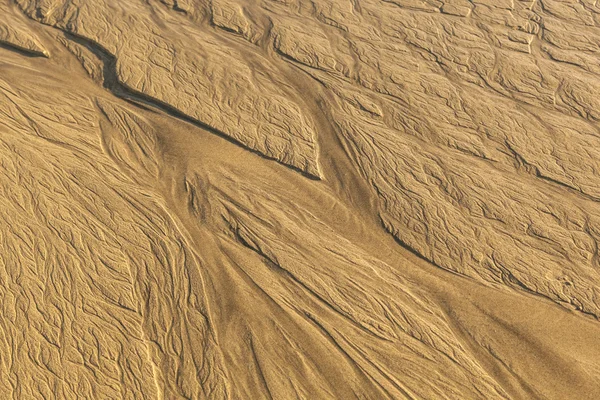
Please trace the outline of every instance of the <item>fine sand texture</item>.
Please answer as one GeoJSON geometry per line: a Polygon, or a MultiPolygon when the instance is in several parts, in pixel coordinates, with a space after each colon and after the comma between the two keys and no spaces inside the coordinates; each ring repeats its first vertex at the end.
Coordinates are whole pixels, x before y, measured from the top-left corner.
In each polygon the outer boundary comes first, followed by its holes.
{"type": "Polygon", "coordinates": [[[600,389],[600,0],[0,0],[0,400],[99,399],[236,399],[244,400],[515,399],[598,400],[600,389]]]}

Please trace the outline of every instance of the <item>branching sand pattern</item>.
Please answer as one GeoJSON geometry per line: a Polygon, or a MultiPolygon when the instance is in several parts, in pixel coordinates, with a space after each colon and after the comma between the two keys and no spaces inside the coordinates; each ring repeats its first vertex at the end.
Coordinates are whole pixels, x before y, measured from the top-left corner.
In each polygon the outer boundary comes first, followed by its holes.
{"type": "Polygon", "coordinates": [[[600,399],[600,3],[590,0],[261,0],[0,0],[0,399],[600,399]]]}

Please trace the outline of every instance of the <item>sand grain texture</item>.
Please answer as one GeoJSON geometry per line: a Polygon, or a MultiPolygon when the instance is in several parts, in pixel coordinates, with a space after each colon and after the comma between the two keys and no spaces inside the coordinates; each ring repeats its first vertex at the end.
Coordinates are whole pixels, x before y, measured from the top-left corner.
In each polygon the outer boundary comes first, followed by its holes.
{"type": "Polygon", "coordinates": [[[589,0],[451,0],[262,0],[0,0],[0,399],[600,399],[600,3],[589,0]]]}

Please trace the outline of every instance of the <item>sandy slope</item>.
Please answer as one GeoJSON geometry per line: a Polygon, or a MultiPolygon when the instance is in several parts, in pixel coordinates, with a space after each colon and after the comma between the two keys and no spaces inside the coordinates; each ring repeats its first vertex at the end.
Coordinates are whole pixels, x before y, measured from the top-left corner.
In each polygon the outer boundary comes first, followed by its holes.
{"type": "Polygon", "coordinates": [[[593,399],[600,398],[600,202],[600,4],[590,0],[457,0],[251,1],[237,0],[0,0],[0,399],[593,399]]]}

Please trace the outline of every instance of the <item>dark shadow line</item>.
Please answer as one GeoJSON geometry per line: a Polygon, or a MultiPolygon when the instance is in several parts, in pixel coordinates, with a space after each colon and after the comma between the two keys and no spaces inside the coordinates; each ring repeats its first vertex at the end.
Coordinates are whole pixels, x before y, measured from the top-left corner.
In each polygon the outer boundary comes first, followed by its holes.
{"type": "Polygon", "coordinates": [[[83,37],[69,32],[64,32],[66,38],[75,42],[83,46],[93,53],[103,64],[103,76],[104,74],[103,86],[116,96],[140,107],[148,107],[157,109],[170,116],[200,128],[250,152],[264,159],[275,161],[280,164],[295,171],[312,180],[318,181],[322,179],[295,166],[284,163],[276,158],[264,154],[256,150],[233,138],[225,133],[198,120],[186,114],[169,104],[140,92],[125,85],[118,80],[116,66],[116,57],[101,45],[83,37]]]}
{"type": "Polygon", "coordinates": [[[30,58],[48,58],[48,56],[42,52],[37,50],[27,49],[11,43],[4,41],[0,41],[0,48],[17,53],[23,56],[30,58]]]}

